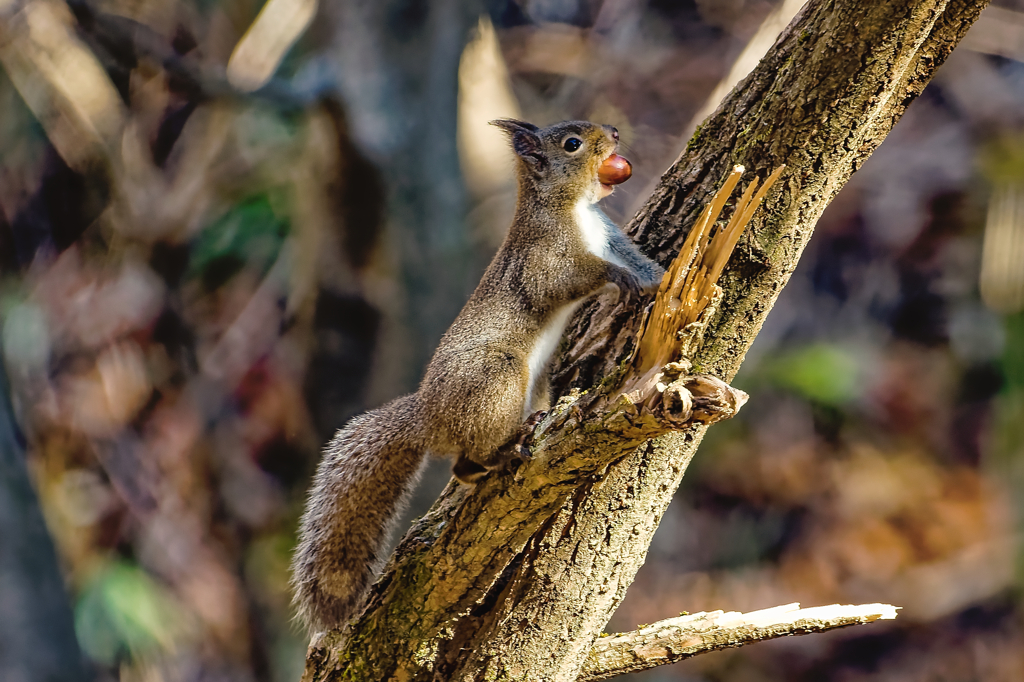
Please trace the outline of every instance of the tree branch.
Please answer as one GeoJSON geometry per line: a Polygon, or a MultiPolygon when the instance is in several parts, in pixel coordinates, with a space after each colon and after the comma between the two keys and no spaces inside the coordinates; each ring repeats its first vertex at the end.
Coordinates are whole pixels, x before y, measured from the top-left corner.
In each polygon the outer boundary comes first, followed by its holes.
{"type": "MultiPolygon", "coordinates": [[[[490,477],[473,489],[450,485],[433,509],[410,530],[372,592],[363,614],[343,633],[332,633],[312,644],[305,679],[576,680],[595,640],[643,561],[653,533],[705,431],[701,424],[650,441],[674,428],[627,397],[597,410],[602,389],[563,400],[541,426],[533,460],[513,471],[490,477]]],[[[743,164],[765,178],[772,167],[787,166],[762,215],[754,219],[722,277],[723,297],[699,349],[690,359],[699,371],[730,379],[794,268],[820,214],[862,161],[875,149],[987,3],[983,1],[909,0],[867,4],[852,0],[811,0],[753,73],[745,79],[699,131],[629,229],[663,264],[679,251],[691,226],[732,165],[743,164]]],[[[635,344],[638,310],[603,300],[581,312],[557,376],[558,385],[585,388],[609,377],[621,378],[620,368],[635,344]]]]}
{"type": "MultiPolygon", "coordinates": [[[[645,391],[620,396],[610,406],[605,391],[561,402],[537,425],[531,460],[506,474],[487,478],[473,489],[451,483],[433,509],[416,523],[400,544],[382,579],[373,587],[365,615],[350,627],[347,647],[363,640],[369,647],[380,630],[409,632],[399,646],[430,645],[447,639],[440,629],[453,609],[468,610],[495,598],[502,588],[502,573],[536,529],[536,525],[551,516],[581,480],[597,476],[613,462],[646,441],[694,419],[709,423],[732,416],[748,397],[710,375],[686,375],[647,386],[645,391]]],[[[369,664],[358,679],[393,679],[421,667],[421,651],[412,650],[399,655],[345,661],[348,666],[369,664]]],[[[311,655],[304,679],[321,679],[339,665],[338,650],[311,655]]],[[[313,643],[313,649],[332,649],[340,640],[333,634],[313,643]]]]}
{"type": "MultiPolygon", "coordinates": [[[[762,174],[784,163],[787,167],[761,214],[754,218],[720,282],[724,291],[718,314],[703,337],[703,346],[690,357],[695,368],[730,381],[795,267],[822,211],[868,155],[878,146],[986,4],[924,0],[877,3],[834,0],[811,0],[758,66],[703,125],[630,226],[635,238],[657,253],[675,253],[729,165],[741,164],[762,174]]],[[[705,426],[695,425],[652,441],[615,463],[600,482],[585,481],[561,509],[557,518],[532,540],[509,578],[495,617],[478,620],[473,639],[458,644],[469,652],[455,679],[473,679],[478,669],[494,679],[539,679],[562,682],[575,681],[598,633],[613,613],[643,562],[654,534],[704,434],[705,426]]],[[[633,321],[623,320],[609,333],[596,305],[578,321],[576,336],[559,372],[583,386],[612,372],[632,340],[633,321]]]]}
{"type": "Polygon", "coordinates": [[[698,654],[735,647],[758,641],[788,636],[807,634],[872,622],[881,619],[896,619],[897,607],[888,604],[834,605],[800,609],[798,602],[747,613],[715,611],[698,613],[664,620],[631,632],[600,638],[593,646],[578,679],[582,682],[595,682],[616,676],[680,661],[698,654]]]}

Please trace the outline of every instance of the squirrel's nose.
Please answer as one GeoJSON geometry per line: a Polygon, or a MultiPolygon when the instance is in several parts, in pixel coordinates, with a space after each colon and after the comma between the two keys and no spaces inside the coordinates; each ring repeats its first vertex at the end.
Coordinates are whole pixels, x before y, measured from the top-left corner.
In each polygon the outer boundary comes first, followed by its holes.
{"type": "Polygon", "coordinates": [[[617,141],[619,140],[619,133],[617,129],[618,128],[612,127],[611,130],[611,134],[613,139],[617,141]]]}

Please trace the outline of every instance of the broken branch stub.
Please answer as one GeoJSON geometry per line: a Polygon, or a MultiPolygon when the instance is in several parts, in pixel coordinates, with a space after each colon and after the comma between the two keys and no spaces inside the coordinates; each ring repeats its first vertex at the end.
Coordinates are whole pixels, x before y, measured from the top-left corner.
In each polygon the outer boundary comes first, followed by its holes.
{"type": "Polygon", "coordinates": [[[715,312],[722,293],[717,283],[740,237],[769,190],[785,168],[785,164],[776,168],[760,187],[758,178],[754,178],[738,200],[728,224],[714,228],[727,202],[735,189],[745,169],[736,165],[691,229],[680,251],[664,275],[657,295],[647,312],[638,335],[637,349],[631,361],[633,369],[621,392],[636,402],[643,402],[655,386],[660,394],[671,384],[662,381],[667,373],[679,376],[689,369],[688,358],[698,349],[703,334],[715,312]]]}
{"type": "Polygon", "coordinates": [[[747,613],[715,611],[684,615],[642,627],[636,631],[605,636],[595,642],[578,678],[578,682],[594,682],[675,662],[700,654],[740,646],[754,642],[788,636],[807,634],[882,620],[896,619],[898,607],[886,604],[838,605],[801,608],[798,602],[747,613]]]}

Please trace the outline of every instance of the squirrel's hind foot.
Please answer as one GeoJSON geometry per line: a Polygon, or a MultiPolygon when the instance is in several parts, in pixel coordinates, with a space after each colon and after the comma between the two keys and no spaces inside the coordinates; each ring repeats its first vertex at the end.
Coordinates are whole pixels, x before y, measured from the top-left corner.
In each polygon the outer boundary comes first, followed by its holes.
{"type": "Polygon", "coordinates": [[[492,471],[504,469],[513,463],[518,464],[528,462],[532,459],[532,453],[530,448],[536,428],[547,414],[547,410],[539,410],[530,416],[521,426],[515,435],[503,446],[493,453],[487,464],[482,464],[462,454],[458,456],[453,467],[453,474],[457,480],[465,484],[472,485],[477,483],[485,477],[492,471]]]}
{"type": "Polygon", "coordinates": [[[491,470],[461,454],[457,459],[453,467],[453,474],[455,478],[463,484],[474,485],[485,477],[491,470]]]}
{"type": "Polygon", "coordinates": [[[532,458],[532,452],[531,447],[534,435],[537,427],[540,423],[548,414],[548,410],[539,410],[534,413],[524,422],[516,436],[512,449],[512,456],[522,462],[529,462],[532,458]]]}

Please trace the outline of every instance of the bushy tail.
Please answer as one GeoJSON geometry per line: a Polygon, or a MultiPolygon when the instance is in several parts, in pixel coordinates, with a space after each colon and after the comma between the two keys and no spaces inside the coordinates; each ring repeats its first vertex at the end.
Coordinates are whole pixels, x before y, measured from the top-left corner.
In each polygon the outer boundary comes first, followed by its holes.
{"type": "Polygon", "coordinates": [[[395,400],[377,409],[353,418],[328,444],[318,467],[300,525],[300,534],[292,565],[292,579],[299,616],[313,632],[342,626],[353,614],[384,560],[382,553],[396,519],[404,509],[410,492],[418,480],[425,457],[424,439],[420,433],[419,396],[412,394],[395,400]]]}

